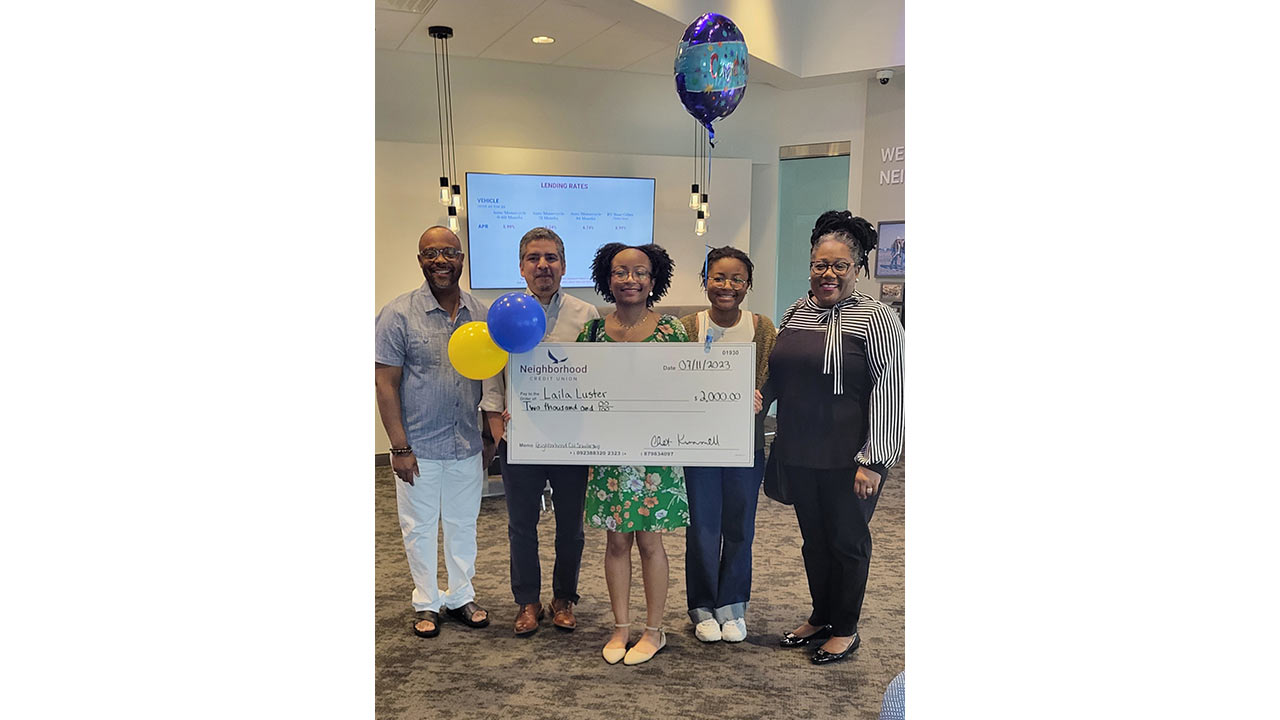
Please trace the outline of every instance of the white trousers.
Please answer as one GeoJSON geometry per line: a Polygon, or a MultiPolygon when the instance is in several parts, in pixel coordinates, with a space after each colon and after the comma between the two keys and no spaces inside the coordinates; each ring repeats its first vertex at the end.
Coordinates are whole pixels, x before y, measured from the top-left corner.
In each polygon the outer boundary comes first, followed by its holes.
{"type": "Polygon", "coordinates": [[[409,564],[415,587],[412,596],[413,610],[418,611],[460,607],[476,598],[472,582],[477,554],[476,527],[485,477],[480,454],[460,460],[418,460],[419,475],[411,486],[395,477],[399,519],[409,564]],[[442,523],[444,536],[444,555],[449,587],[444,594],[440,594],[437,578],[437,536],[442,523]]]}

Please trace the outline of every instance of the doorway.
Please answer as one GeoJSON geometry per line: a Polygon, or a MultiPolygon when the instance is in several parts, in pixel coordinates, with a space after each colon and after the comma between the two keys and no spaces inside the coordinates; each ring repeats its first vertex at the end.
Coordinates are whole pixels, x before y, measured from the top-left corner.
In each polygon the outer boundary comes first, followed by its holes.
{"type": "Polygon", "coordinates": [[[817,217],[827,210],[847,209],[850,166],[849,142],[785,147],[781,149],[779,167],[778,254],[774,323],[780,322],[782,315],[788,307],[808,292],[809,282],[810,235],[817,217]]]}

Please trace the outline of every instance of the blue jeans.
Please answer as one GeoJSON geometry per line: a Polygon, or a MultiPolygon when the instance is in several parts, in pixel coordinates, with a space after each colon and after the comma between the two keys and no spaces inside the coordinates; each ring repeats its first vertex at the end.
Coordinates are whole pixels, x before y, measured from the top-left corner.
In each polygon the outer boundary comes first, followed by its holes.
{"type": "Polygon", "coordinates": [[[730,620],[744,618],[750,595],[752,564],[752,547],[755,531],[755,517],[765,461],[764,450],[757,450],[754,467],[685,467],[685,475],[690,511],[690,525],[687,532],[686,553],[686,588],[690,617],[695,624],[712,618],[722,624],[730,620]]]}

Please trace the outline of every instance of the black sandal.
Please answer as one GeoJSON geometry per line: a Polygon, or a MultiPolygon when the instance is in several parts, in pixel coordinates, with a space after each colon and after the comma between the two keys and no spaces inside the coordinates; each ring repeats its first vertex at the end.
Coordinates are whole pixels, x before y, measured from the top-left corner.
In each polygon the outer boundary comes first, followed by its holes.
{"type": "Polygon", "coordinates": [[[488,626],[490,621],[487,611],[480,607],[473,600],[458,608],[446,609],[447,614],[453,618],[472,628],[482,628],[488,626]],[[478,612],[484,612],[485,616],[483,620],[475,621],[471,618],[478,612]]]}
{"type": "Polygon", "coordinates": [[[428,610],[414,613],[416,618],[412,627],[414,634],[420,637],[427,638],[431,638],[437,636],[440,631],[440,621],[438,612],[428,610]],[[430,621],[434,626],[432,630],[426,631],[419,630],[417,626],[422,621],[430,621]]]}

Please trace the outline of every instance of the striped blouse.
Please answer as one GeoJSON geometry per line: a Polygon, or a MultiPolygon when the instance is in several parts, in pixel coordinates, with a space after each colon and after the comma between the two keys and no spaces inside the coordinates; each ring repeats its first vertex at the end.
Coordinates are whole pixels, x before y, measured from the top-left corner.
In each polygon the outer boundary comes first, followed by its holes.
{"type": "Polygon", "coordinates": [[[775,397],[779,400],[777,442],[782,445],[784,462],[798,466],[827,467],[867,466],[881,474],[899,459],[904,437],[902,383],[903,329],[895,313],[886,305],[865,294],[856,292],[831,308],[821,308],[808,296],[797,301],[784,312],[770,365],[771,375],[765,403],[775,397]],[[855,437],[852,447],[848,441],[851,432],[855,437]]]}

